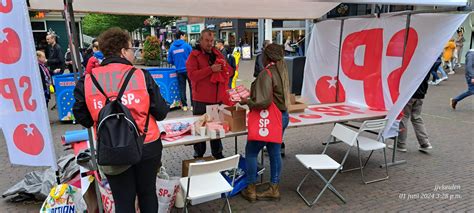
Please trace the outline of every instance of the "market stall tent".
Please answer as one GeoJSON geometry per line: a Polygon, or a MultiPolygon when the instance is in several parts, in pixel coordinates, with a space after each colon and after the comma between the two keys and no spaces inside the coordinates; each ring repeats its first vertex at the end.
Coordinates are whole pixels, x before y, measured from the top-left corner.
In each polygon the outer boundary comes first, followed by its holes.
{"type": "MultiPolygon", "coordinates": [[[[450,6],[463,6],[467,5],[467,0],[434,0],[430,1],[426,0],[380,0],[376,1],[372,0],[256,0],[223,1],[219,0],[182,0],[178,2],[175,0],[103,0],[77,0],[73,2],[73,7],[75,12],[105,13],[114,14],[145,15],[170,16],[218,17],[233,18],[260,18],[283,19],[314,19],[319,18],[341,3],[383,4],[431,5],[450,6]]],[[[29,0],[31,8],[29,9],[36,10],[64,11],[64,5],[62,0],[29,0]]]]}

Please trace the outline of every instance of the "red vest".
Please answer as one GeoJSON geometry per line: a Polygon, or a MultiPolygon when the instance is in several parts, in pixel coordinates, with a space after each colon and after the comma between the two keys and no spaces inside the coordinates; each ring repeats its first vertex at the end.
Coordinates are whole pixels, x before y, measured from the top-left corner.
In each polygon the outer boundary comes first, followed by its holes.
{"type": "MultiPolygon", "coordinates": [[[[146,87],[145,76],[141,70],[137,69],[130,80],[122,98],[122,102],[130,111],[138,126],[140,132],[143,133],[143,131],[150,105],[150,98],[146,87]]],[[[99,67],[92,69],[92,72],[108,97],[112,97],[113,100],[117,95],[124,79],[124,75],[130,70],[132,69],[132,66],[118,63],[114,63],[99,67]]],[[[106,99],[95,86],[92,81],[89,73],[87,73],[85,77],[84,86],[87,107],[94,121],[95,129],[97,126],[99,112],[105,105],[106,99]]],[[[150,114],[147,136],[146,134],[145,143],[156,141],[159,137],[159,130],[155,118],[150,114]]]]}

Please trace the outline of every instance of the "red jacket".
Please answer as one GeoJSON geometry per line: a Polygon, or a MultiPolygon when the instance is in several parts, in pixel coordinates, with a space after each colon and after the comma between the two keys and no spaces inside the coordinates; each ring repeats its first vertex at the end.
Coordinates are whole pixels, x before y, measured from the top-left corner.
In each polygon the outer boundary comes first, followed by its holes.
{"type": "Polygon", "coordinates": [[[205,52],[198,47],[198,48],[192,51],[186,62],[186,67],[189,78],[191,82],[192,92],[192,100],[207,103],[218,103],[231,104],[229,97],[226,92],[228,88],[228,83],[231,76],[233,76],[234,72],[231,66],[227,63],[225,63],[221,72],[215,73],[212,72],[211,65],[215,63],[221,63],[226,60],[219,50],[212,48],[212,54],[216,55],[216,60],[213,62],[210,61],[210,54],[205,52]],[[213,78],[225,78],[225,83],[218,81],[211,81],[212,75],[220,75],[213,78]]]}
{"type": "Polygon", "coordinates": [[[97,67],[101,67],[100,66],[99,60],[95,57],[93,56],[90,58],[89,59],[87,63],[86,70],[85,74],[90,74],[92,73],[92,69],[97,67]]]}

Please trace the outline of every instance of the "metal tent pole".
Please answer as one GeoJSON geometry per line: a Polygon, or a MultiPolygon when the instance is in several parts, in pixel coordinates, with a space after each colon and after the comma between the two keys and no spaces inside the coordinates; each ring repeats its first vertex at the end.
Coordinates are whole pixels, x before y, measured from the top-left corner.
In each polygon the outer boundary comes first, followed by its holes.
{"type": "MultiPolygon", "coordinates": [[[[69,38],[69,42],[71,54],[71,56],[73,63],[73,69],[76,85],[79,78],[83,76],[83,72],[81,66],[80,60],[79,58],[80,56],[78,48],[79,44],[78,43],[78,32],[75,25],[73,5],[73,0],[64,0],[64,15],[66,22],[66,26],[69,38]],[[79,70],[79,76],[77,76],[77,70],[79,70]]],[[[88,136],[89,140],[88,140],[91,153],[91,159],[93,167],[92,169],[97,171],[98,169],[96,158],[94,140],[91,128],[88,128],[88,136]]],[[[94,183],[96,193],[98,208],[99,212],[103,212],[103,206],[97,177],[96,176],[94,183]]]]}

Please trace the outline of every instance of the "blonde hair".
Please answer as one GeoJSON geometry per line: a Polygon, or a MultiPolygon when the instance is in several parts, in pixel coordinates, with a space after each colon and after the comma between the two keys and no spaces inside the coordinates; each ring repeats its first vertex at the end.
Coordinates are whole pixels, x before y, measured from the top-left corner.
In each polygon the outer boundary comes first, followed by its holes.
{"type": "Polygon", "coordinates": [[[42,51],[36,51],[36,55],[37,57],[41,57],[41,56],[45,57],[45,53],[42,51]]]}

